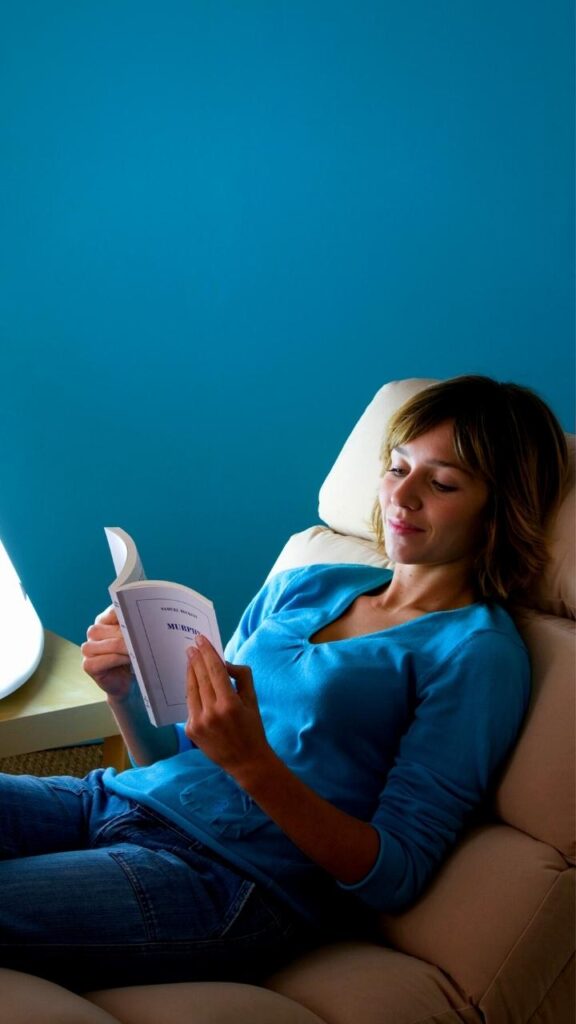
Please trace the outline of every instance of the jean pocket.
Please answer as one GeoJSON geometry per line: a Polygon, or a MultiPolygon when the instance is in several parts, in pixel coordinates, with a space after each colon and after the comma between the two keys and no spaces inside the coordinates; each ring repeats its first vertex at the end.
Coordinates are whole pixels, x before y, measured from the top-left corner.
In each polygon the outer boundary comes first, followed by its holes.
{"type": "Polygon", "coordinates": [[[263,826],[269,820],[244,790],[219,768],[209,770],[198,780],[183,789],[180,794],[180,801],[183,807],[214,834],[236,838],[246,835],[263,826]]]}

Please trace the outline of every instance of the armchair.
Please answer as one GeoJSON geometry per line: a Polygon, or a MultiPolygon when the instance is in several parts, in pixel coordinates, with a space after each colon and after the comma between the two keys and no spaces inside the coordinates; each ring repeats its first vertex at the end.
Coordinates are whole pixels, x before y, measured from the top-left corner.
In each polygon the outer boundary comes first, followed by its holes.
{"type": "MultiPolygon", "coordinates": [[[[308,953],[257,986],[210,982],[111,990],[90,994],[84,999],[37,979],[0,970],[4,1010],[0,1009],[0,1024],[70,1022],[101,1024],[170,1024],[177,1019],[188,1024],[350,1024],[482,1024],[570,1024],[574,1018],[574,895],[575,869],[574,732],[576,584],[574,570],[575,528],[574,474],[552,529],[551,562],[543,578],[527,599],[518,624],[530,650],[533,666],[533,700],[525,727],[483,817],[464,837],[418,902],[401,914],[380,916],[380,942],[342,940],[308,953]],[[26,1015],[26,1001],[37,998],[38,1015],[26,1015]],[[57,1003],[59,1016],[49,1015],[57,1003]]],[[[307,563],[340,561],[384,564],[371,532],[370,519],[379,471],[379,449],[387,418],[406,398],[432,381],[416,379],[387,384],[380,389],[353,429],[321,489],[319,511],[325,525],[312,527],[290,538],[271,571],[307,563]]]]}

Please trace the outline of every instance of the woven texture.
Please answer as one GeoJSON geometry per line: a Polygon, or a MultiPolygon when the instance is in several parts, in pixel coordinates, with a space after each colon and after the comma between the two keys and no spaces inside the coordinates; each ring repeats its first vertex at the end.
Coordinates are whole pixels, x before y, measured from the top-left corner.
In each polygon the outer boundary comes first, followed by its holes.
{"type": "Polygon", "coordinates": [[[11,774],[28,774],[38,776],[69,775],[82,777],[92,770],[102,766],[103,749],[101,744],[92,744],[83,746],[36,752],[4,758],[0,758],[0,772],[11,774]]]}

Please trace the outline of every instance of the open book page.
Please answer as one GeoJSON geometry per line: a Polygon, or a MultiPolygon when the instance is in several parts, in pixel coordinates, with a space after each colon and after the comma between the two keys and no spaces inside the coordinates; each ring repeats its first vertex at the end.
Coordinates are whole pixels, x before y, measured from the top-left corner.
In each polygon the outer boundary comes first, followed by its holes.
{"type": "Polygon", "coordinates": [[[145,579],[145,573],[134,541],[125,531],[118,527],[106,527],[105,532],[109,545],[116,574],[116,579],[111,586],[117,587],[124,584],[145,579]]]}

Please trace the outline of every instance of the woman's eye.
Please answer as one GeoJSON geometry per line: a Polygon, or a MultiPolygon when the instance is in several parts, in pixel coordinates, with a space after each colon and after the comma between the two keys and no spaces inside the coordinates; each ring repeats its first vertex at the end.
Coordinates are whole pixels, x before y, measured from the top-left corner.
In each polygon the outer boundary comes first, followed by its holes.
{"type": "Polygon", "coordinates": [[[401,467],[395,466],[393,466],[389,468],[388,472],[394,475],[399,476],[403,475],[405,471],[401,467]]]}
{"type": "Polygon", "coordinates": [[[443,493],[449,493],[457,490],[456,486],[444,484],[438,481],[434,480],[433,485],[435,489],[443,493]]]}

